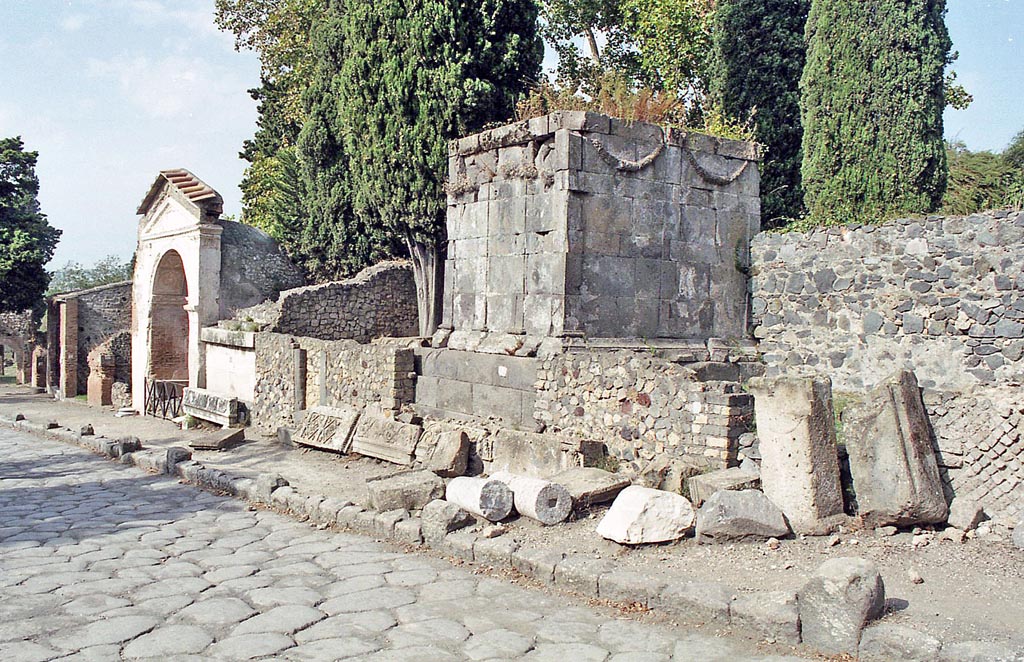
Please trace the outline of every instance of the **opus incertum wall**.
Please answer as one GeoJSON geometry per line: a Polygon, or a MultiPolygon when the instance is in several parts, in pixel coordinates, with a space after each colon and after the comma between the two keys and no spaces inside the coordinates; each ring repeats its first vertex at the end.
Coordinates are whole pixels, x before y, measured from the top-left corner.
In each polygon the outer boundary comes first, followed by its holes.
{"type": "Polygon", "coordinates": [[[448,234],[443,327],[453,330],[450,346],[470,347],[484,335],[520,337],[527,347],[538,338],[585,336],[593,338],[743,338],[748,331],[746,276],[749,240],[759,230],[759,183],[755,145],[666,129],[650,124],[624,122],[594,113],[558,112],[463,138],[450,144],[447,229],[448,234]]]}

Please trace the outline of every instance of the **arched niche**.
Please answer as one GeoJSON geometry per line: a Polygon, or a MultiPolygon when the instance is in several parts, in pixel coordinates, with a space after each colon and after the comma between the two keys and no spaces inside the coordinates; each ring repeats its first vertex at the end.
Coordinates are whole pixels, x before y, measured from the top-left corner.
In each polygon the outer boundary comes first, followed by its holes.
{"type": "Polygon", "coordinates": [[[162,256],[154,273],[150,311],[150,363],[147,375],[156,380],[178,380],[187,381],[189,377],[189,346],[190,328],[189,317],[186,307],[188,302],[189,288],[181,255],[175,250],[169,250],[162,256]]]}

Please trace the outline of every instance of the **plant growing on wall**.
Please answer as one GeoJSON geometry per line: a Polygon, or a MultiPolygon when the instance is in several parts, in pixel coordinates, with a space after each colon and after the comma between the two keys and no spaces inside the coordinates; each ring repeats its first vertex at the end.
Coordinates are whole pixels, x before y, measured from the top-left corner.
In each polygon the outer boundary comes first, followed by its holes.
{"type": "Polygon", "coordinates": [[[760,165],[762,226],[766,228],[780,227],[787,219],[799,217],[802,213],[803,195],[800,176],[801,156],[800,92],[798,85],[805,61],[804,31],[810,0],[720,0],[714,19],[714,61],[710,83],[710,96],[727,116],[738,118],[753,116],[754,138],[766,147],[764,160],[760,165]]]}
{"type": "Polygon", "coordinates": [[[38,153],[26,151],[20,137],[0,139],[0,312],[13,312],[27,309],[40,310],[42,299],[50,278],[43,267],[53,256],[61,231],[50,226],[40,208],[38,200],[39,183],[35,170],[38,153]]]}
{"type": "Polygon", "coordinates": [[[803,131],[802,174],[806,206],[812,220],[822,225],[869,219],[882,220],[901,214],[934,211],[939,205],[946,187],[947,170],[942,113],[946,103],[944,70],[950,59],[951,41],[944,22],[945,1],[873,0],[812,0],[806,30],[807,58],[800,84],[803,131]]]}
{"type": "Polygon", "coordinates": [[[323,71],[321,94],[312,93],[313,108],[333,102],[334,123],[324,123],[325,133],[314,138],[342,157],[356,226],[361,234],[382,232],[404,243],[413,262],[418,297],[421,334],[432,334],[439,322],[442,281],[446,199],[442,188],[447,171],[447,140],[479,131],[488,123],[511,117],[516,99],[538,75],[544,47],[537,33],[538,10],[533,0],[490,0],[468,3],[457,0],[332,0],[318,38],[334,49],[338,59],[321,63],[335,68],[333,72],[323,71]]]}

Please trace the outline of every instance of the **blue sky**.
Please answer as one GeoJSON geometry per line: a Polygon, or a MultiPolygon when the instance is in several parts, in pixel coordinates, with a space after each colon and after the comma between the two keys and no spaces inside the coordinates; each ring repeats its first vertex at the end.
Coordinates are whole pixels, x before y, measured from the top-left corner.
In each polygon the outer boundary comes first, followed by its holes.
{"type": "MultiPolygon", "coordinates": [[[[236,157],[243,141],[254,133],[255,105],[245,91],[258,84],[259,66],[254,54],[234,52],[232,36],[219,32],[213,24],[213,0],[0,0],[0,136],[22,135],[27,147],[39,152],[40,201],[52,224],[65,231],[51,267],[73,260],[89,264],[111,253],[127,259],[135,248],[137,218],[134,210],[161,168],[187,167],[224,195],[226,213],[240,213],[239,183],[245,164],[236,157]]],[[[960,58],[954,68],[975,99],[969,110],[946,112],[946,137],[962,140],[972,149],[1001,150],[1024,124],[1024,0],[949,0],[947,23],[960,58]]]]}

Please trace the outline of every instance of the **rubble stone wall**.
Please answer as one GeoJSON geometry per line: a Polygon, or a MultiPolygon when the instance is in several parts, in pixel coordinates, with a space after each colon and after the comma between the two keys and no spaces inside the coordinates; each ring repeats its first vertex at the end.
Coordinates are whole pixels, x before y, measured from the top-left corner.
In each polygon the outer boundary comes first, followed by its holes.
{"type": "Polygon", "coordinates": [[[761,234],[754,239],[751,287],[755,329],[769,376],[802,369],[828,373],[836,390],[857,390],[871,387],[899,368],[914,369],[922,387],[956,391],[973,385],[1024,381],[1024,213],[997,212],[960,217],[899,220],[884,225],[818,230],[809,233],[761,234]]]}
{"type": "Polygon", "coordinates": [[[949,218],[905,219],[878,226],[817,230],[809,233],[761,234],[753,241],[751,290],[755,329],[768,376],[809,371],[829,375],[837,392],[857,393],[872,387],[900,368],[914,370],[922,386],[948,495],[978,500],[990,516],[1014,524],[1024,506],[1024,413],[1019,394],[1024,374],[1024,213],[1003,211],[949,218]]]}
{"type": "Polygon", "coordinates": [[[375,403],[385,409],[397,410],[414,400],[414,350],[386,340],[363,344],[349,339],[333,341],[267,332],[255,334],[256,374],[253,420],[258,431],[264,434],[274,434],[279,427],[292,427],[296,409],[343,404],[359,407],[375,403]],[[297,403],[296,349],[305,350],[305,403],[297,403]]]}
{"type": "Polygon", "coordinates": [[[536,418],[552,428],[565,430],[588,439],[603,441],[611,455],[638,468],[655,457],[666,455],[700,466],[717,469],[735,465],[739,448],[738,439],[749,428],[753,415],[753,399],[734,382],[698,381],[686,367],[660,358],[627,351],[570,352],[544,360],[538,375],[539,387],[536,400],[536,418]]]}
{"type": "Polygon", "coordinates": [[[361,343],[380,337],[406,337],[418,335],[418,314],[415,283],[411,264],[404,261],[388,261],[369,267],[351,279],[282,291],[277,301],[239,311],[235,319],[250,317],[272,332],[325,340],[353,339],[361,343]]]}

